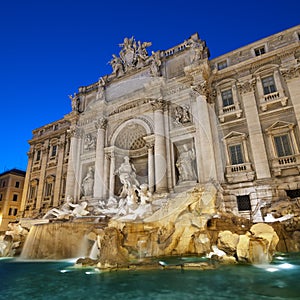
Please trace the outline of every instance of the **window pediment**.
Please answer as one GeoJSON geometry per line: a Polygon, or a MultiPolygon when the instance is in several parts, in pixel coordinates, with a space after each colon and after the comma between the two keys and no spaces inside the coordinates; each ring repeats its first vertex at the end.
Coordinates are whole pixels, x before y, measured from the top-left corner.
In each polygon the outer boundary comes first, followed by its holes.
{"type": "Polygon", "coordinates": [[[277,121],[274,123],[269,127],[266,130],[267,133],[275,133],[276,131],[279,132],[285,129],[291,130],[295,125],[296,124],[286,122],[284,121],[277,121]]]}
{"type": "Polygon", "coordinates": [[[244,139],[248,136],[247,135],[246,133],[243,133],[235,131],[232,131],[226,135],[223,139],[224,140],[228,140],[235,139],[239,140],[244,139]]]}

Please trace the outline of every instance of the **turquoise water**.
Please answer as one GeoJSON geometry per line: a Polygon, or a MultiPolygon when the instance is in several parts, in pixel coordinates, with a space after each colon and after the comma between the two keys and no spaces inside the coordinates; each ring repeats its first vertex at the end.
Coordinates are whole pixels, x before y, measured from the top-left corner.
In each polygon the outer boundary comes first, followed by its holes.
{"type": "Polygon", "coordinates": [[[300,299],[300,253],[287,255],[277,255],[272,264],[266,266],[236,265],[219,266],[215,269],[202,271],[178,270],[179,269],[167,270],[138,271],[98,272],[94,269],[73,269],[73,262],[67,261],[42,262],[24,261],[19,261],[11,259],[0,259],[0,299],[77,299],[87,300],[92,299],[179,299],[183,300],[192,299],[300,299]]]}

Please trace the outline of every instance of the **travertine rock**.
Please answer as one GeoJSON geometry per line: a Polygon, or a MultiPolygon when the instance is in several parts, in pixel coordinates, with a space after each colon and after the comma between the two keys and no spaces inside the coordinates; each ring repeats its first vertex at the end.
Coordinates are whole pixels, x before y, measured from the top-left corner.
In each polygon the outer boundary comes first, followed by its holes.
{"type": "Polygon", "coordinates": [[[219,249],[224,251],[229,255],[234,255],[236,252],[237,245],[239,241],[239,235],[231,232],[232,231],[227,230],[219,233],[218,238],[218,247],[219,249]]]}

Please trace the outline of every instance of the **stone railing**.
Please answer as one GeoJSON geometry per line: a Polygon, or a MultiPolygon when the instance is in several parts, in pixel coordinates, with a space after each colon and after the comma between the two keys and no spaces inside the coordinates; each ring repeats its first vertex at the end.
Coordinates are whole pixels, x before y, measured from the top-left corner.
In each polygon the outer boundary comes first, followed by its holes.
{"type": "Polygon", "coordinates": [[[283,107],[287,105],[287,102],[288,98],[284,96],[284,92],[282,91],[276,91],[276,92],[265,95],[261,98],[261,101],[260,106],[262,110],[263,111],[267,111],[270,107],[276,105],[278,102],[283,107]]]}
{"type": "Polygon", "coordinates": [[[251,181],[254,179],[255,173],[252,169],[252,167],[251,163],[247,162],[249,163],[245,163],[233,165],[227,165],[226,168],[226,177],[229,183],[239,182],[251,181]]]}
{"type": "Polygon", "coordinates": [[[275,176],[279,176],[282,175],[282,170],[291,169],[299,170],[300,168],[300,154],[297,154],[293,155],[275,158],[271,160],[271,166],[275,176]]]}
{"type": "Polygon", "coordinates": [[[236,109],[235,104],[231,104],[233,105],[230,105],[223,107],[223,112],[224,114],[235,111],[236,109]]]}
{"type": "Polygon", "coordinates": [[[225,106],[221,109],[220,113],[219,118],[221,122],[225,122],[225,120],[227,120],[235,118],[241,118],[242,114],[242,110],[240,109],[239,108],[236,104],[232,104],[232,105],[225,106]]]}
{"type": "Polygon", "coordinates": [[[265,102],[277,100],[280,98],[280,94],[279,91],[278,91],[265,95],[264,96],[264,100],[265,102]]]}

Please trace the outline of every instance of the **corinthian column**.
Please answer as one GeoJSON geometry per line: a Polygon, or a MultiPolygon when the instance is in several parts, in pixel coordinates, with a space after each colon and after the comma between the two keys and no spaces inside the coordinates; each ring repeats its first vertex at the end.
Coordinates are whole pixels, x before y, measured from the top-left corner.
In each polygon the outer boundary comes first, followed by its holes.
{"type": "Polygon", "coordinates": [[[78,167],[80,152],[79,145],[81,136],[80,129],[75,125],[76,126],[72,126],[69,132],[71,136],[70,146],[69,157],[67,173],[66,190],[66,195],[69,196],[73,197],[76,202],[76,197],[80,195],[80,189],[78,181],[78,175],[79,177],[78,170],[79,172],[78,167]]]}
{"type": "Polygon", "coordinates": [[[165,101],[161,99],[151,102],[154,112],[154,123],[155,129],[154,127],[155,135],[154,153],[155,171],[155,180],[156,192],[160,193],[167,192],[167,173],[166,166],[167,168],[166,147],[164,119],[164,115],[163,112],[166,105],[165,101]]]}
{"type": "Polygon", "coordinates": [[[94,197],[104,199],[105,195],[105,191],[106,187],[105,184],[104,163],[105,159],[104,155],[105,139],[105,133],[107,122],[108,121],[104,118],[100,118],[99,120],[95,122],[95,125],[98,131],[97,132],[96,156],[95,163],[95,172],[94,193],[94,197]]]}

